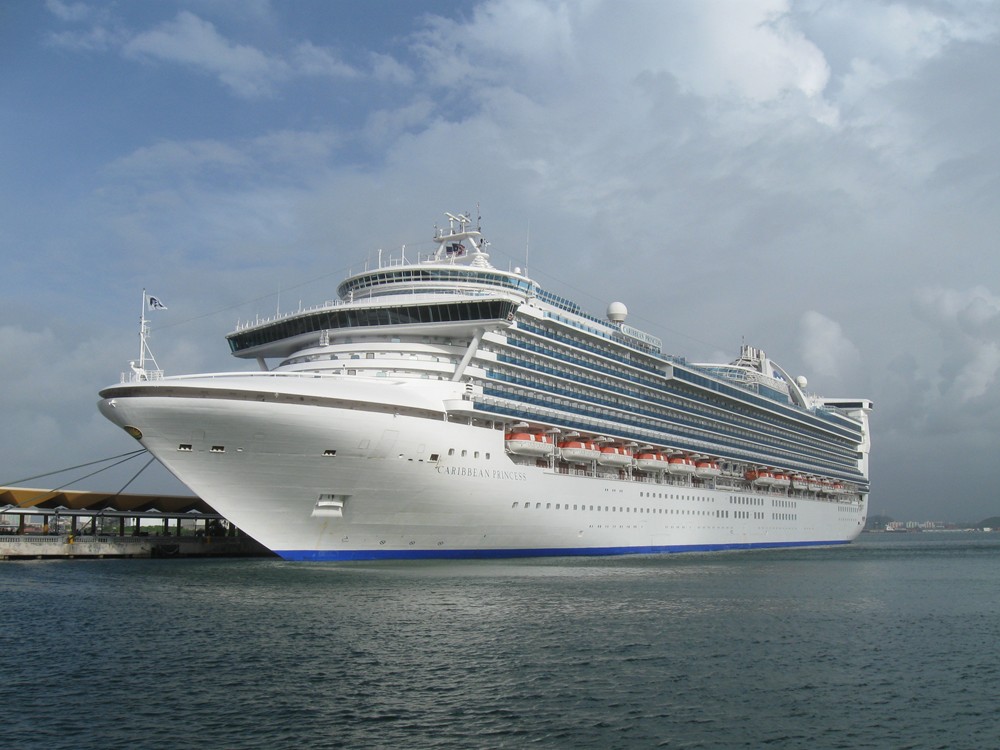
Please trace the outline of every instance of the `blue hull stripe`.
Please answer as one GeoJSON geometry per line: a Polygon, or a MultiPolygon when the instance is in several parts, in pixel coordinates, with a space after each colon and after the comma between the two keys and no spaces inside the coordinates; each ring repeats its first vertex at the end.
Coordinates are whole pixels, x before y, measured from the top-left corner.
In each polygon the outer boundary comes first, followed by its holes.
{"type": "Polygon", "coordinates": [[[475,549],[447,550],[428,549],[396,550],[373,549],[369,550],[275,550],[283,559],[291,561],[334,561],[448,559],[487,559],[533,557],[582,556],[602,556],[720,551],[841,545],[851,543],[844,540],[827,541],[773,542],[734,544],[677,545],[630,547],[605,547],[497,549],[475,549]]]}

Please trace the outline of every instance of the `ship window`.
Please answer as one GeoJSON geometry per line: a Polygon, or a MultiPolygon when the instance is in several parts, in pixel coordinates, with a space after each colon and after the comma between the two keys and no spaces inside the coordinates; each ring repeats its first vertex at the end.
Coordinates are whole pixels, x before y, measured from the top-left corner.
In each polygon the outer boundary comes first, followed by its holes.
{"type": "Polygon", "coordinates": [[[225,452],[225,447],[220,445],[213,445],[210,450],[212,452],[225,452]]]}
{"type": "Polygon", "coordinates": [[[475,451],[474,454],[474,458],[479,458],[479,451],[475,451]]]}
{"type": "Polygon", "coordinates": [[[561,506],[558,502],[555,507],[556,509],[560,509],[561,506]]]}
{"type": "Polygon", "coordinates": [[[336,450],[332,449],[326,449],[328,450],[324,450],[323,455],[329,457],[336,456],[336,450]]]}
{"type": "Polygon", "coordinates": [[[485,455],[485,457],[488,461],[490,458],[490,452],[486,452],[485,455]]]}
{"type": "Polygon", "coordinates": [[[538,509],[541,509],[541,503],[539,502],[537,502],[535,506],[537,510],[538,509]]]}
{"type": "Polygon", "coordinates": [[[467,450],[463,449],[461,453],[462,458],[467,456],[467,450]]]}
{"type": "Polygon", "coordinates": [[[518,502],[516,501],[515,500],[512,504],[512,509],[516,509],[518,506],[518,502]]]}
{"type": "Polygon", "coordinates": [[[179,451],[191,451],[192,449],[192,445],[190,444],[181,444],[177,447],[179,451]]]}
{"type": "MultiPolygon", "coordinates": [[[[435,453],[430,455],[430,461],[437,461],[439,458],[439,454],[435,453]]],[[[516,508],[516,503],[515,506],[516,508]]]]}
{"type": "Polygon", "coordinates": [[[369,352],[366,354],[366,358],[369,359],[373,359],[376,357],[375,356],[374,352],[369,352]]]}
{"type": "Polygon", "coordinates": [[[448,453],[449,456],[453,456],[455,453],[455,449],[453,448],[449,448],[448,453]]]}

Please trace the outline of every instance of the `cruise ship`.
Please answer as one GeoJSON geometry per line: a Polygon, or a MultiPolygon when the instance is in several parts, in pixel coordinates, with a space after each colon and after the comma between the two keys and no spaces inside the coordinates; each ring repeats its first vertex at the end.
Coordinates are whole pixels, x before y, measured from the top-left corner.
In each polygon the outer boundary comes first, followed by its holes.
{"type": "Polygon", "coordinates": [[[100,394],[100,413],[132,435],[172,473],[238,527],[287,560],[345,560],[643,554],[847,544],[861,532],[867,518],[870,399],[819,397],[806,392],[807,380],[790,376],[760,349],[745,345],[731,363],[705,364],[664,353],[660,339],[628,324],[625,304],[612,302],[603,318],[542,287],[519,268],[503,271],[490,264],[489,245],[467,215],[446,214],[449,223],[435,231],[433,253],[385,258],[340,283],[335,301],[238,325],[227,338],[233,356],[256,362],[257,370],[166,377],[141,363],[100,394]]]}

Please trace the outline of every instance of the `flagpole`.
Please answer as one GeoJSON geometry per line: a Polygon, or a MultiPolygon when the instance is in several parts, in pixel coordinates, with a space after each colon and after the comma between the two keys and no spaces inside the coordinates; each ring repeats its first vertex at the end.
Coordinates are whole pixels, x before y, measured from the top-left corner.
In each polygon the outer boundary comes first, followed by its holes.
{"type": "Polygon", "coordinates": [[[146,343],[146,325],[145,312],[147,301],[146,289],[142,288],[142,294],[140,324],[140,355],[138,363],[141,372],[144,370],[146,343]]]}

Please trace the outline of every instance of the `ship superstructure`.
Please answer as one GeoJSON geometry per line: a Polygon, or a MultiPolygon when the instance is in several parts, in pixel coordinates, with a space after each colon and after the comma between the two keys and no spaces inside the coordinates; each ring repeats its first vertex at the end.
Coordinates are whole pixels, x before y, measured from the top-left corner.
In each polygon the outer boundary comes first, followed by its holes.
{"type": "Polygon", "coordinates": [[[604,319],[543,288],[519,270],[501,271],[489,263],[488,244],[466,215],[448,215],[450,226],[435,233],[436,250],[427,257],[388,259],[341,282],[335,302],[241,325],[227,337],[233,355],[258,361],[259,371],[141,379],[134,376],[102,391],[101,412],[142,442],[168,469],[239,527],[288,559],[345,559],[660,552],[847,543],[862,530],[867,515],[870,400],[816,398],[760,350],[746,345],[731,364],[697,364],[663,353],[660,339],[627,324],[626,306],[612,302],[604,319]]]}

